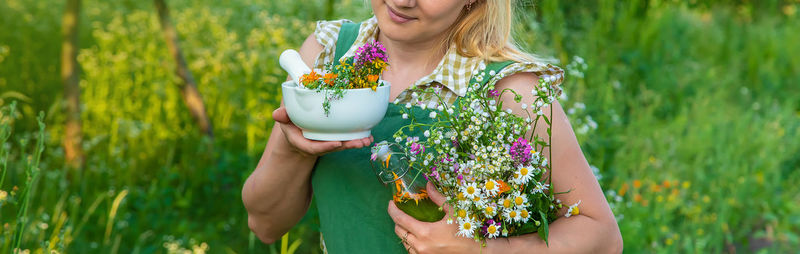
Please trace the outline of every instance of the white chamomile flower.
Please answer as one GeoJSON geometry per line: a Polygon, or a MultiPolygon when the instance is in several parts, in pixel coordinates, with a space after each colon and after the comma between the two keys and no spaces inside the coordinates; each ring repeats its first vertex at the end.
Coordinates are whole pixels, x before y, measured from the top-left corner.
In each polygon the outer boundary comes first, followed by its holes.
{"type": "Polygon", "coordinates": [[[488,205],[487,201],[484,197],[483,195],[477,195],[471,199],[473,205],[479,209],[483,209],[488,205]]]}
{"type": "Polygon", "coordinates": [[[459,230],[456,235],[461,236],[468,238],[472,238],[475,230],[476,226],[473,220],[472,220],[468,218],[464,219],[459,219],[459,230]]]}
{"type": "Polygon", "coordinates": [[[521,167],[515,172],[514,173],[514,178],[513,180],[519,184],[524,184],[531,180],[533,175],[534,168],[529,165],[525,165],[521,167]]]}
{"type": "Polygon", "coordinates": [[[503,219],[508,223],[513,223],[519,221],[520,214],[518,213],[520,212],[515,209],[509,209],[505,211],[503,215],[503,219]]]}
{"type": "Polygon", "coordinates": [[[512,195],[513,199],[512,201],[516,207],[526,207],[528,202],[527,195],[523,194],[518,191],[515,191],[512,195]]]}
{"type": "MultiPolygon", "coordinates": [[[[484,190],[487,195],[492,196],[497,195],[499,191],[500,187],[498,183],[494,180],[487,180],[484,185],[484,190]]],[[[490,170],[491,172],[491,167],[490,170]]]]}
{"type": "Polygon", "coordinates": [[[498,207],[494,204],[488,204],[482,209],[483,213],[486,217],[492,217],[496,215],[498,211],[497,208],[498,207]]]}
{"type": "Polygon", "coordinates": [[[573,215],[577,215],[580,213],[579,210],[578,206],[581,202],[581,200],[578,201],[578,202],[574,204],[569,206],[567,211],[565,215],[567,218],[572,216],[573,215]]]}
{"type": "Polygon", "coordinates": [[[430,112],[429,117],[432,118],[436,118],[437,114],[436,112],[430,112]]]}
{"type": "Polygon", "coordinates": [[[523,223],[525,223],[529,220],[531,219],[530,214],[526,209],[521,209],[519,212],[520,221],[523,223]]]}
{"type": "Polygon", "coordinates": [[[496,224],[490,224],[486,229],[487,232],[486,235],[487,238],[495,238],[499,235],[501,231],[500,227],[496,224]]]}
{"type": "Polygon", "coordinates": [[[498,205],[502,206],[504,209],[505,210],[511,209],[513,206],[513,201],[511,196],[507,195],[506,195],[501,199],[499,200],[498,205]]]}
{"type": "Polygon", "coordinates": [[[467,198],[472,199],[480,196],[480,189],[478,188],[476,183],[472,182],[472,183],[467,184],[464,186],[462,186],[462,191],[465,195],[467,198]]]}
{"type": "Polygon", "coordinates": [[[404,119],[408,119],[409,115],[405,113],[402,115],[403,120],[404,119]]]}

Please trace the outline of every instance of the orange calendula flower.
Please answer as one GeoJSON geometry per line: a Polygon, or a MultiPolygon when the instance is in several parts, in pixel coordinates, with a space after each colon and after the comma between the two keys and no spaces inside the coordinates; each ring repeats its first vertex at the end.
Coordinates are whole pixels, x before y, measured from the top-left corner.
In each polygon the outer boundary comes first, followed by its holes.
{"type": "Polygon", "coordinates": [[[305,74],[301,76],[300,82],[305,86],[307,86],[312,83],[315,82],[321,78],[322,76],[314,71],[313,69],[309,74],[305,74]]]}
{"type": "Polygon", "coordinates": [[[500,184],[499,188],[499,192],[497,193],[504,193],[511,190],[511,188],[508,184],[503,181],[499,180],[496,181],[500,184]]]}
{"type": "Polygon", "coordinates": [[[367,75],[367,81],[371,83],[375,83],[378,79],[379,78],[378,75],[367,75]]]}
{"type": "Polygon", "coordinates": [[[336,78],[338,77],[338,75],[333,73],[326,73],[323,78],[325,83],[329,85],[329,86],[333,86],[336,78]]]}
{"type": "Polygon", "coordinates": [[[637,179],[633,181],[633,184],[634,188],[640,188],[641,186],[641,181],[637,179]]]}

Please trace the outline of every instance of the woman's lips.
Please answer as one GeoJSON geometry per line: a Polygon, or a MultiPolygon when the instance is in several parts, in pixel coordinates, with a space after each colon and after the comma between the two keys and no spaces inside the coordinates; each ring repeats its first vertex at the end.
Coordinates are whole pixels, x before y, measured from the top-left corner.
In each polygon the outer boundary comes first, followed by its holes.
{"type": "Polygon", "coordinates": [[[412,20],[414,20],[414,18],[406,16],[396,12],[392,8],[387,5],[387,9],[390,17],[394,22],[402,24],[412,20]]]}

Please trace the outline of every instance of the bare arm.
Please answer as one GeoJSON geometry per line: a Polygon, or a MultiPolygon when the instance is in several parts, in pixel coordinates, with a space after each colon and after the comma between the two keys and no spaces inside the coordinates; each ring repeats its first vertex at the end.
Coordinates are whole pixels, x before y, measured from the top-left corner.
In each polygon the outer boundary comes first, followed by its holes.
{"type": "MultiPolygon", "coordinates": [[[[273,243],[296,224],[307,211],[311,198],[312,190],[310,182],[311,172],[318,156],[329,152],[352,148],[358,148],[369,145],[372,141],[372,137],[344,142],[334,141],[325,142],[309,140],[303,137],[299,128],[293,125],[285,110],[282,106],[273,112],[273,118],[276,122],[272,130],[268,143],[256,168],[243,185],[242,196],[243,202],[248,213],[248,225],[260,240],[266,243],[273,243]]],[[[305,41],[299,51],[302,58],[307,65],[312,66],[316,57],[323,49],[312,34],[305,41]]]]}
{"type": "MultiPolygon", "coordinates": [[[[560,104],[556,101],[552,105],[552,151],[544,151],[545,156],[552,152],[552,182],[556,192],[570,192],[556,196],[567,206],[581,201],[579,208],[581,214],[567,218],[560,218],[550,225],[549,247],[536,235],[530,235],[487,241],[487,247],[490,253],[528,253],[532,250],[539,250],[551,253],[618,253],[622,251],[622,240],[617,223],[598,183],[591,171],[578,143],[571,126],[560,104]]],[[[530,92],[532,83],[537,83],[537,77],[530,73],[520,73],[505,78],[497,83],[496,88],[500,90],[507,88],[513,89],[523,96],[523,101],[533,101],[533,96],[530,92]]],[[[511,94],[500,99],[518,115],[525,115],[518,103],[514,102],[511,94]]],[[[547,137],[546,128],[537,128],[536,132],[541,137],[547,137]]],[[[545,108],[545,115],[550,115],[550,108],[545,108]]],[[[541,121],[538,126],[543,126],[545,122],[541,121]]],[[[560,214],[566,213],[564,208],[560,214]]]]}

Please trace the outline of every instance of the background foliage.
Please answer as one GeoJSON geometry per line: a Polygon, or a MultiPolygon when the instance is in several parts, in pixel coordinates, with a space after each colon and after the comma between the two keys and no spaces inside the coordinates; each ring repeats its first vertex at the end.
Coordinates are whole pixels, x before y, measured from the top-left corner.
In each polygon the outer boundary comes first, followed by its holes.
{"type": "MultiPolygon", "coordinates": [[[[22,232],[21,247],[38,253],[54,250],[78,253],[161,253],[191,250],[221,253],[280,252],[281,248],[302,253],[319,253],[314,210],[283,239],[286,246],[262,244],[249,233],[240,196],[241,185],[258,160],[272,125],[270,114],[280,100],[278,84],[285,76],[275,60],[283,49],[296,48],[313,29],[315,20],[345,18],[359,21],[371,15],[361,1],[269,1],[242,0],[230,1],[168,1],[185,55],[207,105],[217,138],[210,140],[200,135],[180,97],[172,60],[163,41],[154,7],[149,1],[84,1],[81,16],[79,62],[81,66],[82,115],[87,167],[71,172],[64,166],[61,139],[63,135],[62,88],[59,76],[60,29],[63,1],[0,0],[0,105],[4,106],[0,119],[0,158],[4,179],[0,184],[0,252],[11,252],[14,234],[22,232]],[[46,132],[40,140],[37,115],[45,111],[46,132]],[[31,197],[26,214],[20,214],[25,195],[31,197]],[[41,163],[34,163],[35,150],[44,148],[41,163]],[[9,104],[17,100],[16,113],[11,114],[9,104]]],[[[635,0],[627,1],[596,0],[579,2],[544,0],[521,3],[516,35],[526,48],[543,56],[550,56],[569,72],[563,101],[586,155],[595,170],[618,219],[628,252],[784,252],[800,247],[800,118],[800,8],[800,1],[635,0]]]]}

